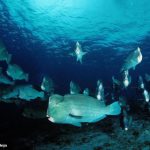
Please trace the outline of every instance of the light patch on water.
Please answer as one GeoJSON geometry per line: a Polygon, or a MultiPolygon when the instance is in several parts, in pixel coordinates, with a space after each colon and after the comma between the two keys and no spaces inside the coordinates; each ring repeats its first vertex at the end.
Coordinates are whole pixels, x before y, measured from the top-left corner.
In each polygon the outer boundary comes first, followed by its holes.
{"type": "MultiPolygon", "coordinates": [[[[90,1],[84,0],[24,0],[12,0],[10,3],[10,0],[3,0],[3,2],[7,8],[13,22],[17,24],[21,28],[31,31],[33,35],[41,40],[45,43],[54,43],[49,47],[54,48],[61,50],[65,50],[60,47],[64,46],[68,47],[68,43],[64,39],[69,39],[76,41],[85,41],[90,39],[92,42],[95,38],[95,46],[106,47],[121,45],[125,45],[138,43],[146,37],[150,31],[150,1],[148,0],[110,0],[106,2],[105,0],[94,0],[90,1]],[[62,38],[61,37],[65,38],[57,43],[56,39],[62,38]]],[[[0,1],[0,11],[3,6],[0,1]]],[[[25,37],[27,33],[24,32],[25,37]]],[[[89,48],[90,52],[93,50],[89,48]]]]}

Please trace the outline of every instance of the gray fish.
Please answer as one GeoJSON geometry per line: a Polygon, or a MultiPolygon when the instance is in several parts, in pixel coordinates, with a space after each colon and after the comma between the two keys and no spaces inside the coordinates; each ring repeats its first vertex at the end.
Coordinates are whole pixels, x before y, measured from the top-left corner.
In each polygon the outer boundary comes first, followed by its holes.
{"type": "Polygon", "coordinates": [[[79,85],[72,81],[70,83],[70,94],[76,94],[80,93],[80,89],[79,85]]]}
{"type": "Polygon", "coordinates": [[[80,44],[78,43],[80,42],[76,42],[76,45],[75,54],[77,58],[77,63],[79,61],[82,65],[82,61],[83,57],[87,52],[83,52],[80,44]]]}
{"type": "Polygon", "coordinates": [[[87,87],[85,90],[84,88],[83,94],[87,96],[89,96],[89,89],[87,87]]]}
{"type": "Polygon", "coordinates": [[[52,79],[47,76],[45,76],[42,81],[41,88],[42,90],[48,93],[54,93],[54,83],[52,79]]]}
{"type": "Polygon", "coordinates": [[[148,103],[150,101],[150,97],[148,92],[145,88],[143,92],[144,100],[148,103]]]}
{"type": "Polygon", "coordinates": [[[26,86],[21,86],[19,89],[19,98],[29,101],[33,99],[35,99],[39,97],[39,98],[43,99],[44,97],[44,92],[36,91],[38,90],[34,89],[32,85],[24,85],[26,86]]]}
{"type": "Polygon", "coordinates": [[[81,46],[77,40],[76,44],[76,48],[74,52],[75,53],[70,53],[71,56],[75,56],[76,58],[77,63],[79,61],[82,65],[82,61],[84,54],[85,56],[87,52],[83,52],[81,46]]]}
{"type": "Polygon", "coordinates": [[[113,76],[112,77],[112,81],[114,85],[120,86],[121,84],[121,82],[113,76]]]}
{"type": "Polygon", "coordinates": [[[129,76],[129,74],[128,70],[124,70],[123,73],[123,87],[126,88],[130,85],[131,81],[131,76],[129,76]]]}
{"type": "Polygon", "coordinates": [[[142,76],[139,76],[138,81],[138,88],[140,89],[144,89],[145,87],[142,76]]]}
{"type": "Polygon", "coordinates": [[[123,118],[124,130],[127,131],[131,125],[132,123],[132,118],[124,108],[123,110],[123,118]]]}
{"type": "Polygon", "coordinates": [[[7,52],[6,48],[2,42],[0,42],[0,61],[6,61],[7,64],[9,64],[11,60],[12,56],[12,55],[7,52]]]}
{"type": "Polygon", "coordinates": [[[132,69],[136,69],[135,68],[140,62],[141,64],[142,59],[142,55],[141,50],[139,47],[131,53],[125,60],[123,65],[121,69],[121,71],[132,69]]]}
{"type": "Polygon", "coordinates": [[[22,68],[15,64],[9,64],[6,72],[13,80],[24,80],[28,81],[28,74],[23,71],[22,68]]]}
{"type": "Polygon", "coordinates": [[[55,94],[56,95],[54,95],[50,97],[48,106],[47,113],[48,120],[54,123],[69,124],[80,127],[82,122],[85,122],[90,123],[99,121],[106,117],[108,115],[116,115],[120,114],[121,110],[120,106],[118,102],[115,102],[110,105],[106,106],[104,102],[102,101],[98,101],[94,98],[89,96],[81,95],[83,94],[67,95],[63,96],[55,94]]]}
{"type": "Polygon", "coordinates": [[[11,91],[10,91],[2,96],[3,99],[18,98],[28,101],[38,98],[38,97],[42,99],[44,98],[44,92],[36,91],[38,90],[34,89],[32,85],[20,85],[22,86],[17,86],[11,91]]]}
{"type": "Polygon", "coordinates": [[[103,84],[101,80],[98,80],[97,83],[97,91],[96,89],[97,93],[96,98],[99,100],[104,100],[104,89],[103,84]]]}

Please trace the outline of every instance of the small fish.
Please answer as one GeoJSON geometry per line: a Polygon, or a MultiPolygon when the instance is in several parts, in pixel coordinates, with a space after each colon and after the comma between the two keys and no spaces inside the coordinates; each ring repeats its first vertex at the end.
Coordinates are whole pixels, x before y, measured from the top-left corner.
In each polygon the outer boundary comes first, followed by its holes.
{"type": "Polygon", "coordinates": [[[97,88],[96,92],[97,90],[96,98],[99,100],[104,100],[104,89],[103,84],[101,80],[98,80],[97,83],[97,88]]]}
{"type": "Polygon", "coordinates": [[[95,122],[97,122],[103,119],[108,115],[119,115],[121,111],[121,110],[120,106],[118,102],[115,102],[107,106],[105,104],[103,101],[97,101],[95,98],[81,94],[70,95],[70,94],[62,96],[57,94],[50,96],[47,112],[47,114],[48,120],[54,123],[66,124],[70,124],[76,126],[81,127],[81,123],[84,122],[90,123],[95,122]]]}
{"type": "Polygon", "coordinates": [[[47,76],[43,77],[43,78],[41,86],[41,89],[46,92],[52,94],[54,93],[54,83],[52,79],[47,76]]]}
{"type": "Polygon", "coordinates": [[[118,86],[122,85],[120,84],[122,83],[118,80],[114,78],[116,77],[112,76],[113,85],[114,84],[118,86]]]}
{"type": "Polygon", "coordinates": [[[127,131],[131,125],[132,121],[132,117],[128,115],[127,111],[124,109],[123,112],[123,120],[124,130],[127,131]]]}
{"type": "Polygon", "coordinates": [[[138,81],[138,85],[139,89],[144,89],[145,87],[142,76],[139,76],[138,81]]]}
{"type": "Polygon", "coordinates": [[[80,44],[78,43],[80,42],[76,42],[76,44],[75,55],[77,59],[76,58],[77,62],[79,61],[82,65],[82,61],[84,54],[85,56],[87,52],[83,52],[80,44]]]}
{"type": "Polygon", "coordinates": [[[28,81],[28,74],[23,71],[22,68],[15,64],[9,64],[6,72],[8,76],[9,76],[14,80],[23,80],[28,81]]]}
{"type": "Polygon", "coordinates": [[[7,64],[9,64],[12,58],[12,55],[7,52],[6,48],[2,42],[0,40],[0,61],[6,61],[7,64]]]}
{"type": "Polygon", "coordinates": [[[80,93],[81,90],[80,89],[79,85],[72,81],[70,83],[70,94],[76,94],[80,93]]]}
{"type": "Polygon", "coordinates": [[[2,98],[5,99],[18,98],[28,101],[30,101],[34,99],[39,98],[44,99],[44,92],[37,91],[37,90],[33,88],[33,86],[29,84],[30,85],[22,85],[14,87],[14,89],[2,95],[2,98]]]}
{"type": "Polygon", "coordinates": [[[131,82],[131,76],[129,76],[129,74],[128,70],[124,70],[126,71],[123,71],[123,87],[126,88],[128,87],[131,82]]]}
{"type": "Polygon", "coordinates": [[[131,53],[125,60],[123,65],[121,69],[121,72],[126,70],[135,69],[136,66],[140,63],[141,63],[143,57],[141,51],[142,50],[138,47],[137,49],[132,52],[131,53]]]}
{"type": "Polygon", "coordinates": [[[148,91],[145,89],[144,88],[143,95],[146,102],[149,102],[150,98],[148,91]]]}
{"type": "Polygon", "coordinates": [[[83,92],[84,95],[89,96],[89,89],[87,87],[83,92]]]}

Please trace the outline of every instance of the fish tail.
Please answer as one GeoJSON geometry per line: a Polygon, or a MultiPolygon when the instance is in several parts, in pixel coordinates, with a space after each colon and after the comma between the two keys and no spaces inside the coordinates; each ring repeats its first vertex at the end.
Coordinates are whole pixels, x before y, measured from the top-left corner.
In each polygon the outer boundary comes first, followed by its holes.
{"type": "Polygon", "coordinates": [[[107,106],[106,110],[107,108],[107,115],[119,115],[121,112],[121,108],[118,102],[115,102],[113,103],[108,106],[107,106]]]}
{"type": "Polygon", "coordinates": [[[40,98],[44,98],[44,92],[40,92],[39,95],[40,98]]]}

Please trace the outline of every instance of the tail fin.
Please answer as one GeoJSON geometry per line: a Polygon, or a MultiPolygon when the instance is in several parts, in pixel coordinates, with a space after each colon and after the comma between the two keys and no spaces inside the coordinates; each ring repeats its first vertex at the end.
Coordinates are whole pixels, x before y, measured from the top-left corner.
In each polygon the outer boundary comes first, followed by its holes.
{"type": "Polygon", "coordinates": [[[41,99],[44,98],[44,92],[40,92],[39,95],[39,96],[41,99]]]}
{"type": "Polygon", "coordinates": [[[107,108],[107,113],[105,114],[110,115],[119,115],[121,112],[121,108],[119,104],[119,102],[115,102],[113,103],[108,106],[107,106],[106,110],[107,108]]]}

